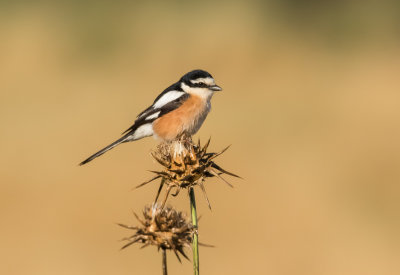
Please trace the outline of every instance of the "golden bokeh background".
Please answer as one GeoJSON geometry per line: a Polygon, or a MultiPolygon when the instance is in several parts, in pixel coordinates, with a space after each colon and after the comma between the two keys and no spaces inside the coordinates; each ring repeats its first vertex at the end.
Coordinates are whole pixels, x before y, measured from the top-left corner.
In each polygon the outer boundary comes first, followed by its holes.
{"type": "MultiPolygon", "coordinates": [[[[231,179],[234,190],[216,179],[209,180],[206,186],[213,208],[210,212],[202,195],[198,192],[198,208],[202,218],[200,224],[200,241],[217,246],[213,248],[200,247],[200,265],[202,274],[341,274],[400,274],[400,237],[400,14],[398,1],[215,1],[97,1],[0,1],[0,149],[0,212],[0,274],[161,274],[161,254],[154,248],[139,249],[136,245],[120,252],[121,239],[131,233],[114,223],[136,224],[132,211],[138,212],[153,199],[159,184],[154,183],[137,190],[130,189],[152,176],[148,171],[159,167],[148,154],[158,144],[151,138],[120,146],[85,166],[79,168],[78,163],[115,139],[132,124],[137,114],[151,103],[155,96],[189,70],[200,68],[209,71],[224,90],[213,97],[213,109],[198,135],[203,141],[212,136],[211,150],[217,151],[228,145],[233,145],[218,161],[221,166],[242,176],[244,180],[231,179]]],[[[168,256],[170,274],[192,274],[192,264],[185,260],[181,265],[171,252],[168,256]]],[[[182,210],[189,211],[187,195],[183,193],[168,202],[182,210]]]]}

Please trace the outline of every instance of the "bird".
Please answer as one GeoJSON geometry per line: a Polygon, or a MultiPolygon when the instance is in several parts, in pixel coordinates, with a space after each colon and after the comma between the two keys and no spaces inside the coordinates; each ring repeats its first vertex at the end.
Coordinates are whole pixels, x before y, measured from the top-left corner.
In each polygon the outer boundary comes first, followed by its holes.
{"type": "Polygon", "coordinates": [[[178,139],[184,134],[193,135],[199,130],[211,109],[211,99],[215,92],[223,90],[220,86],[216,85],[215,81],[211,74],[203,70],[193,70],[182,76],[180,80],[170,86],[157,96],[152,105],[147,108],[138,115],[133,125],[123,132],[121,137],[109,145],[82,161],[79,165],[83,165],[102,155],[120,144],[138,140],[146,137],[153,136],[157,139],[166,142],[171,142],[178,139]]]}

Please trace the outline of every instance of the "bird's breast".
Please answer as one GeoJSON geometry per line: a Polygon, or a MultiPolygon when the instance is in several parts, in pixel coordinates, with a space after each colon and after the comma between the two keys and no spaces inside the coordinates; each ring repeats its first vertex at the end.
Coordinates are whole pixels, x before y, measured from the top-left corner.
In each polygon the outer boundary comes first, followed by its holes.
{"type": "Polygon", "coordinates": [[[181,106],[157,119],[153,123],[153,130],[156,136],[164,140],[174,140],[184,132],[186,132],[192,135],[196,133],[199,129],[204,121],[211,107],[209,99],[204,99],[200,97],[195,95],[191,95],[181,106]]]}

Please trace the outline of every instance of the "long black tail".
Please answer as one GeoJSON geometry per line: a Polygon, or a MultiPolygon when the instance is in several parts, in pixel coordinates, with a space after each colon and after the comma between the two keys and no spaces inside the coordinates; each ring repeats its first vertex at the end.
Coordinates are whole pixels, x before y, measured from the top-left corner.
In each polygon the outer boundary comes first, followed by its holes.
{"type": "Polygon", "coordinates": [[[130,138],[131,134],[130,132],[119,139],[102,149],[91,156],[85,160],[80,163],[79,165],[83,165],[102,155],[103,154],[108,151],[120,144],[126,141],[130,138]]]}

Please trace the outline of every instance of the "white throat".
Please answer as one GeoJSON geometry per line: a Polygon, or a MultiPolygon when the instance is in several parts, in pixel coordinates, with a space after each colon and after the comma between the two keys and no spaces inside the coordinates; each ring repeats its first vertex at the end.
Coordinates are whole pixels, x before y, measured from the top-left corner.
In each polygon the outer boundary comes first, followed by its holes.
{"type": "Polygon", "coordinates": [[[191,87],[185,84],[186,83],[181,83],[181,88],[186,92],[197,96],[203,99],[203,100],[210,101],[214,93],[214,92],[207,88],[191,87]]]}

